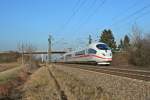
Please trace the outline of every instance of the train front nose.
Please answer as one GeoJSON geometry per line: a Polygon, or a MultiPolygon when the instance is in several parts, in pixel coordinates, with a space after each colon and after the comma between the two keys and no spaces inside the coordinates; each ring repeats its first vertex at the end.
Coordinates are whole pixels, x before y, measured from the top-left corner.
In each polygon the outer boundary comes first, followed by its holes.
{"type": "Polygon", "coordinates": [[[103,53],[102,51],[100,55],[102,56],[103,61],[112,61],[112,55],[111,50],[104,50],[103,53]]]}
{"type": "Polygon", "coordinates": [[[110,48],[105,44],[97,44],[96,47],[98,49],[99,53],[98,55],[102,56],[102,59],[107,60],[112,60],[109,58],[112,58],[112,53],[110,48]]]}
{"type": "Polygon", "coordinates": [[[112,55],[111,50],[106,50],[108,51],[102,50],[100,50],[98,54],[99,58],[98,60],[97,58],[97,63],[101,65],[104,65],[102,64],[106,65],[110,65],[112,61],[112,55]]]}

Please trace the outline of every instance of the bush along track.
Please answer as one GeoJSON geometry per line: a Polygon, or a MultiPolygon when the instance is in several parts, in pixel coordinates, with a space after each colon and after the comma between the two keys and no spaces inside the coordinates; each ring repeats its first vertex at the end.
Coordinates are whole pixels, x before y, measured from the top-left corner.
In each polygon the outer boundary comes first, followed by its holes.
{"type": "MultiPolygon", "coordinates": [[[[0,73],[0,100],[21,100],[22,98],[22,91],[23,93],[22,89],[24,84],[27,80],[30,74],[31,76],[31,73],[27,72],[26,68],[27,66],[25,65],[23,66],[21,66],[8,70],[5,71],[0,73]]],[[[36,70],[32,71],[33,72],[36,70]]]]}
{"type": "MultiPolygon", "coordinates": [[[[14,75],[15,74],[9,74],[13,76],[12,77],[10,76],[9,78],[8,76],[6,80],[2,80],[6,82],[2,82],[0,85],[0,100],[20,100],[21,98],[21,87],[23,83],[27,80],[28,74],[21,68],[19,68],[18,73],[14,75]]],[[[15,71],[14,73],[16,73],[15,71]]]]}

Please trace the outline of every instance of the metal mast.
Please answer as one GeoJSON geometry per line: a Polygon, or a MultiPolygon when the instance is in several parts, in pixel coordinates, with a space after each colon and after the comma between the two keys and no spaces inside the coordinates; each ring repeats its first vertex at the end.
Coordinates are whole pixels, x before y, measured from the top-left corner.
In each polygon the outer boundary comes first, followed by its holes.
{"type": "Polygon", "coordinates": [[[48,48],[49,46],[48,51],[48,63],[51,63],[51,43],[52,37],[53,36],[49,35],[48,42],[48,48]]]}
{"type": "Polygon", "coordinates": [[[21,48],[22,54],[21,52],[22,56],[22,66],[24,63],[24,44],[22,42],[21,48]]]}
{"type": "Polygon", "coordinates": [[[93,43],[92,42],[92,38],[90,34],[89,36],[89,44],[93,43]]]}

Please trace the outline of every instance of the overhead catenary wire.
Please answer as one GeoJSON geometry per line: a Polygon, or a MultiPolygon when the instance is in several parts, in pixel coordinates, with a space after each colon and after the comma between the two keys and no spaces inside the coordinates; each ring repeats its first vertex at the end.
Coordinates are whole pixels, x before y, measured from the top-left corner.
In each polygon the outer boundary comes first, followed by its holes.
{"type": "MultiPolygon", "coordinates": [[[[150,11],[149,11],[142,13],[140,12],[142,12],[148,8],[150,7],[150,3],[148,7],[148,5],[143,7],[144,8],[140,8],[142,9],[137,13],[134,15],[134,17],[135,23],[136,21],[137,20],[142,17],[143,17],[148,14],[150,13],[150,11]],[[136,16],[137,14],[141,13],[140,15],[136,16]]],[[[122,27],[123,26],[127,24],[130,24],[130,22],[126,23],[123,24],[123,22],[121,26],[120,24],[118,29],[117,27],[117,30],[120,30],[122,27]]],[[[133,18],[133,16],[131,16],[127,19],[125,20],[128,20],[132,18],[133,18]]]]}
{"type": "Polygon", "coordinates": [[[139,9],[127,16],[121,19],[110,25],[110,27],[117,24],[121,22],[123,22],[130,19],[131,18],[136,15],[142,12],[146,9],[150,7],[150,4],[147,5],[139,9]]]}
{"type": "MultiPolygon", "coordinates": [[[[150,7],[150,4],[146,5],[143,7],[137,10],[129,15],[118,21],[110,25],[108,28],[112,28],[110,27],[114,25],[114,27],[117,23],[122,22],[122,23],[125,22],[125,21],[131,19],[129,18],[134,18],[132,17],[142,12],[150,7]]],[[[148,12],[145,12],[135,18],[135,20],[137,20],[142,17],[150,13],[150,11],[146,11],[148,12]]],[[[122,28],[118,28],[118,30],[120,29],[122,28]]],[[[100,29],[96,30],[99,31],[99,30],[100,29]]]]}
{"type": "MultiPolygon", "coordinates": [[[[94,10],[95,11],[93,11],[88,15],[84,21],[85,22],[83,22],[79,24],[79,28],[77,28],[78,30],[85,25],[94,14],[105,4],[107,0],[102,0],[94,10]]],[[[100,0],[94,0],[91,4],[92,5],[88,8],[92,9],[90,8],[95,6],[93,5],[98,1],[100,0]]],[[[75,34],[77,30],[75,30],[74,34],[75,34]]]]}
{"type": "Polygon", "coordinates": [[[135,20],[137,20],[147,15],[148,14],[150,14],[150,10],[148,11],[143,13],[135,18],[135,20]]]}
{"type": "MultiPolygon", "coordinates": [[[[150,4],[149,4],[133,12],[134,12],[117,21],[116,22],[111,24],[112,27],[114,25],[115,26],[117,24],[121,22],[122,23],[125,22],[126,20],[129,20],[131,18],[135,17],[137,15],[140,13],[146,10],[146,9],[150,7],[150,4]]],[[[73,13],[66,22],[64,26],[64,28],[72,21],[73,17],[76,15],[80,9],[78,9],[76,8],[75,12],[73,12],[73,13]],[[71,16],[72,16],[72,17],[71,16]],[[70,18],[71,17],[71,18],[70,18]]],[[[81,28],[81,26],[84,26],[86,22],[87,23],[91,17],[96,13],[94,12],[87,16],[87,18],[86,18],[85,22],[81,23],[81,25],[79,24],[80,27],[79,28],[81,28]],[[87,20],[87,21],[86,21],[87,20]]],[[[80,8],[81,2],[80,5],[77,7],[80,8]]],[[[96,11],[95,9],[94,11],[96,11]]],[[[138,19],[137,17],[136,19],[138,19]]],[[[136,3],[134,4],[135,5],[136,3]]],[[[142,16],[142,15],[139,15],[142,16]]],[[[100,6],[100,7],[102,7],[100,6]]],[[[78,0],[79,1],[79,0],[78,0]]],[[[96,1],[96,0],[95,1],[96,1]]],[[[104,0],[103,0],[104,1],[104,0]]],[[[83,2],[82,3],[83,3],[83,2]]]]}
{"type": "MultiPolygon", "coordinates": [[[[128,15],[129,15],[124,17],[125,17],[110,25],[112,26],[117,24],[121,22],[122,23],[130,19],[130,18],[136,17],[135,20],[136,20],[150,13],[150,11],[144,12],[146,10],[150,7],[150,4],[148,4],[133,12],[134,12],[128,15]],[[144,13],[140,14],[141,12],[144,12],[144,13]],[[139,16],[137,16],[138,14],[139,16]],[[140,15],[139,14],[140,14],[140,15]],[[137,16],[137,17],[136,16],[137,16]]],[[[136,3],[137,4],[137,3],[136,3]]],[[[109,27],[110,28],[110,27],[109,27]]]]}
{"type": "Polygon", "coordinates": [[[73,12],[70,16],[65,23],[60,29],[61,31],[65,29],[71,21],[76,14],[78,13],[81,8],[86,2],[86,0],[80,1],[82,0],[78,0],[73,8],[73,12]]]}
{"type": "MultiPolygon", "coordinates": [[[[89,14],[86,18],[83,23],[80,23],[79,28],[77,29],[79,29],[85,25],[96,12],[105,4],[107,0],[102,0],[102,2],[100,2],[96,8],[97,9],[93,9],[95,10],[89,14]]],[[[95,0],[92,4],[91,2],[92,6],[99,0],[95,0]]],[[[91,10],[91,7],[90,8],[91,10]]],[[[75,33],[76,33],[76,32],[75,31],[75,33]]]]}
{"type": "MultiPolygon", "coordinates": [[[[143,13],[138,16],[137,16],[133,19],[135,19],[135,22],[139,19],[149,14],[150,14],[150,10],[148,11],[143,13]]],[[[121,29],[121,26],[124,26],[122,25],[120,26],[119,26],[118,30],[121,29]]],[[[124,24],[124,25],[127,24],[131,23],[129,22],[127,23],[124,24]]]]}
{"type": "MultiPolygon", "coordinates": [[[[127,8],[123,11],[121,12],[117,15],[112,18],[112,20],[115,20],[119,17],[125,14],[130,10],[136,6],[141,2],[137,1],[136,2],[131,5],[131,6],[127,8]]],[[[141,1],[142,0],[140,0],[140,1],[141,1]]]]}
{"type": "MultiPolygon", "coordinates": [[[[77,29],[78,30],[82,28],[82,26],[83,28],[85,24],[88,23],[92,16],[94,16],[94,15],[106,2],[106,0],[102,0],[102,2],[96,7],[97,8],[93,10],[95,11],[93,11],[88,15],[84,21],[80,23],[77,29]]],[[[76,33],[76,32],[75,31],[75,33],[76,33]]]]}

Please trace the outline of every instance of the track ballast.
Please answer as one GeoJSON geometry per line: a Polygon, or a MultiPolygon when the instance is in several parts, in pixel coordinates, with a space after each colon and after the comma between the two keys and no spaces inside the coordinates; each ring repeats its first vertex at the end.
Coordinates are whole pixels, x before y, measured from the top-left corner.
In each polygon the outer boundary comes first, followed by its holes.
{"type": "Polygon", "coordinates": [[[70,67],[82,69],[96,72],[104,73],[114,75],[126,77],[134,79],[142,80],[146,81],[150,81],[150,71],[138,70],[128,69],[114,68],[113,68],[109,66],[104,66],[106,67],[102,66],[87,65],[72,64],[64,64],[68,67],[70,67]]]}

